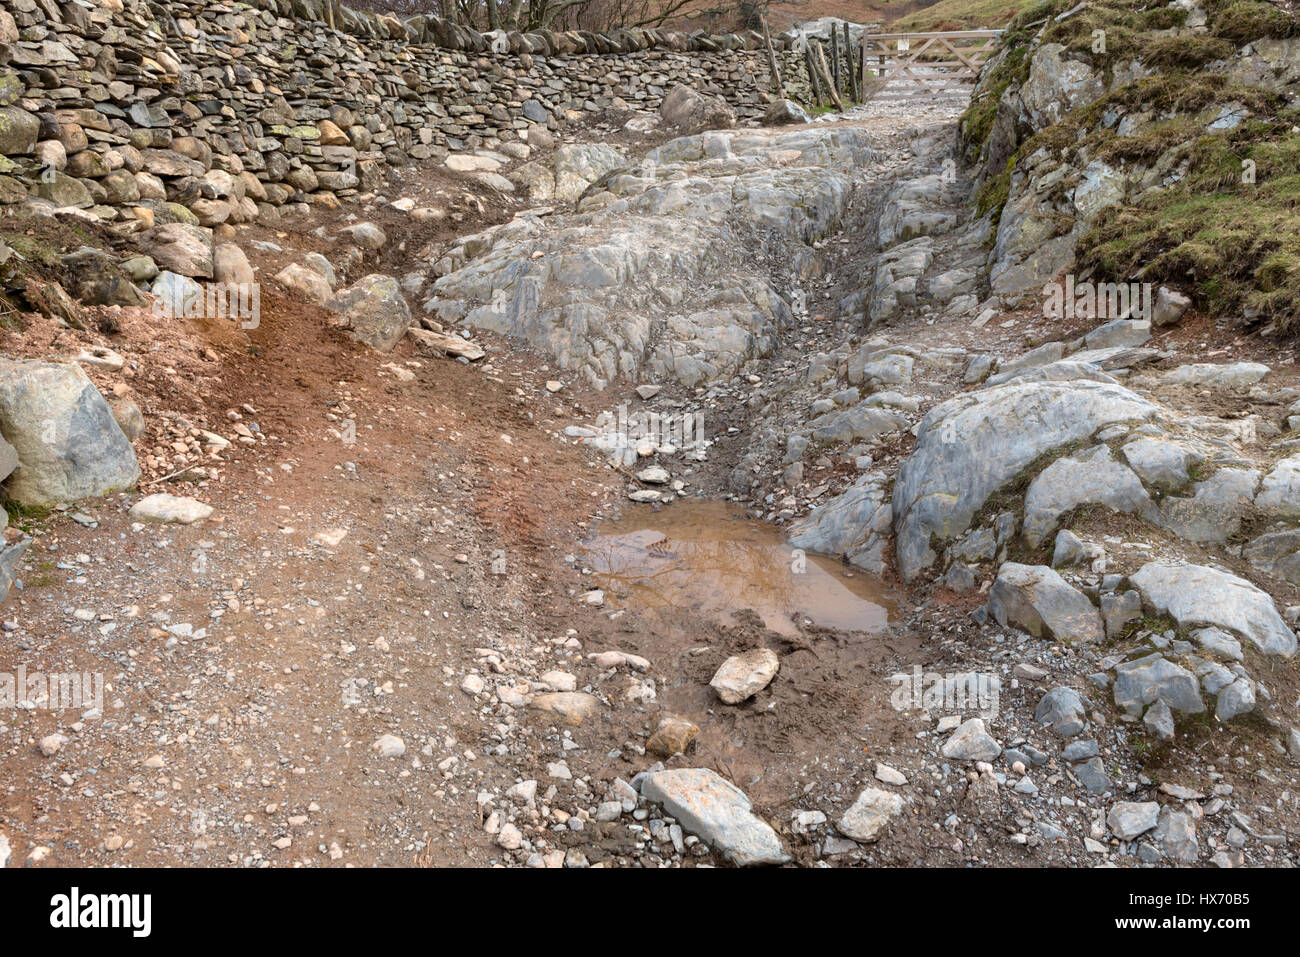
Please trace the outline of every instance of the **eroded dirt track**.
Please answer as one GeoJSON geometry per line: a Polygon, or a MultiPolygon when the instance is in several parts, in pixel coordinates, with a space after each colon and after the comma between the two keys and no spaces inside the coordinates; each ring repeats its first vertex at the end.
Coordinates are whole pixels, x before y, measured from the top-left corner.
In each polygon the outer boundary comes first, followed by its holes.
{"type": "MultiPolygon", "coordinates": [[[[488,335],[489,357],[475,365],[417,354],[409,341],[380,356],[346,338],[323,309],[298,303],[268,282],[259,326],[159,320],[143,310],[120,311],[110,343],[128,359],[121,374],[90,370],[105,396],[125,388],[145,413],[142,492],[169,490],[213,505],[214,517],[191,526],[134,524],[127,514],[136,492],[20,520],[36,533],[0,637],[6,671],[103,673],[106,683],[102,713],[22,708],[0,715],[0,824],[17,860],[45,866],[134,864],[263,866],[687,864],[721,859],[630,791],[627,783],[652,766],[709,769],[743,789],[799,862],[884,865],[1079,864],[1109,800],[1083,793],[1032,713],[1053,672],[1070,681],[1093,666],[1084,649],[973,622],[989,583],[961,593],[931,582],[905,589],[888,571],[872,588],[890,614],[859,629],[815,625],[796,606],[734,600],[724,615],[699,594],[640,608],[634,588],[609,583],[603,606],[588,596],[602,579],[588,549],[620,514],[634,515],[650,560],[672,555],[676,505],[629,504],[636,481],[563,431],[633,398],[626,382],[598,394],[542,357],[488,335]],[[923,671],[1006,675],[996,735],[1018,754],[1043,756],[1031,769],[979,770],[936,756],[944,727],[928,709],[897,706],[893,677],[923,671]],[[862,790],[885,782],[909,799],[883,840],[852,843],[829,829],[862,790]],[[708,682],[727,657],[763,647],[780,655],[780,677],[744,705],[723,705],[708,682]],[[660,713],[680,715],[699,729],[686,753],[665,759],[646,750],[660,713]],[[577,689],[597,704],[578,724],[530,704],[577,689]],[[200,453],[200,467],[168,479],[174,455],[200,453]],[[1006,786],[1034,775],[1051,797],[1006,786]]],[[[859,171],[848,212],[805,279],[810,309],[756,369],[708,391],[667,384],[657,402],[706,407],[714,439],[707,458],[674,470],[682,497],[733,498],[737,521],[791,518],[835,497],[867,466],[894,469],[914,450],[913,433],[900,428],[861,448],[808,455],[808,472],[788,481],[777,436],[804,423],[823,387],[807,371],[823,354],[857,347],[867,333],[835,307],[869,281],[881,196],[898,180],[926,172],[941,156],[955,110],[944,107],[907,119],[886,113],[858,117],[882,158],[879,169],[859,171]],[[759,479],[737,493],[737,469],[759,479]]],[[[1118,788],[1148,796],[1171,781],[1188,793],[1270,810],[1284,841],[1251,846],[1258,863],[1283,861],[1296,802],[1258,723],[1241,723],[1229,736],[1198,726],[1158,753],[1135,753],[1116,725],[1094,710],[1092,733],[1118,788]]],[[[951,350],[1011,355],[1068,333],[1024,309],[982,327],[965,315],[907,314],[881,331],[928,362],[915,381],[914,417],[965,388],[959,362],[931,361],[951,350]]],[[[460,222],[403,234],[396,213],[382,223],[398,240],[364,266],[397,274],[455,236],[508,217],[506,205],[480,204],[460,222]]],[[[1160,348],[1266,359],[1282,386],[1296,379],[1284,355],[1193,318],[1158,339],[1160,348]]],[[[315,227],[336,228],[346,216],[325,216],[286,231],[261,230],[253,263],[265,277],[308,250],[328,249],[315,227]]],[[[11,353],[66,356],[101,338],[34,321],[2,342],[11,353]]],[[[1080,513],[1075,529],[1115,545],[1160,551],[1166,541],[1125,523],[1080,513]]],[[[1297,693],[1292,669],[1280,663],[1266,679],[1286,705],[1297,693]]],[[[790,573],[782,551],[744,573],[760,580],[790,573]]],[[[436,177],[393,187],[427,199],[447,184],[436,177]]],[[[863,573],[826,560],[827,576],[863,573]]],[[[936,261],[971,254],[954,243],[936,261]]],[[[1232,839],[1226,811],[1213,827],[1232,839]]]]}

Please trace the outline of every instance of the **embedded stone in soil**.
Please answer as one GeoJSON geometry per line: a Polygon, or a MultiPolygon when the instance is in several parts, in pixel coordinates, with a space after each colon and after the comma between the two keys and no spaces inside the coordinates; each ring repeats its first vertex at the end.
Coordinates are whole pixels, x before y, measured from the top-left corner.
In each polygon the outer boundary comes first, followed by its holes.
{"type": "Polygon", "coordinates": [[[747,608],[758,614],[767,628],[788,638],[799,635],[799,622],[842,631],[883,632],[896,606],[881,581],[822,556],[806,555],[789,547],[780,528],[746,518],[742,510],[729,503],[703,500],[682,500],[665,509],[634,508],[598,529],[597,535],[583,547],[597,587],[604,590],[609,609],[633,608],[642,613],[687,611],[726,624],[735,623],[733,612],[747,608]]]}

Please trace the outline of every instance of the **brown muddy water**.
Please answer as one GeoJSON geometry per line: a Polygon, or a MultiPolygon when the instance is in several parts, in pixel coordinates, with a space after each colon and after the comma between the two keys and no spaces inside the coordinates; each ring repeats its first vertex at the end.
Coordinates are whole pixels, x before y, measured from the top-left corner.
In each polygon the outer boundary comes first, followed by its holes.
{"type": "Polygon", "coordinates": [[[687,613],[731,625],[735,611],[752,609],[773,632],[789,637],[797,635],[801,623],[842,631],[882,632],[895,608],[881,582],[830,558],[797,552],[786,543],[782,529],[746,518],[743,509],[726,502],[684,499],[657,510],[641,506],[628,509],[621,518],[602,524],[583,550],[596,585],[605,591],[607,609],[635,609],[638,614],[687,613]]]}

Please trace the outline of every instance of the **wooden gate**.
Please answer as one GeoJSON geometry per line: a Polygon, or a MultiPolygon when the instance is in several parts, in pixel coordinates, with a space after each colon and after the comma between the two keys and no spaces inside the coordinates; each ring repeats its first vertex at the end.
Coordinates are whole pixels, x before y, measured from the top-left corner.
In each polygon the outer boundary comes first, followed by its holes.
{"type": "Polygon", "coordinates": [[[981,65],[996,49],[1002,30],[969,30],[965,31],[895,34],[864,34],[862,38],[862,82],[865,100],[888,89],[891,97],[921,94],[967,93],[976,80],[981,65]]]}

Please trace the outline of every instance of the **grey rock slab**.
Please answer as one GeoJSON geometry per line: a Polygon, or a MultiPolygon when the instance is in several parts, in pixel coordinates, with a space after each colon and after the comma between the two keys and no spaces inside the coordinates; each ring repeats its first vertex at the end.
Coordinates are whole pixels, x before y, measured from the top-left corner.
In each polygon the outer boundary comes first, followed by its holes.
{"type": "Polygon", "coordinates": [[[1131,589],[1121,593],[1104,594],[1100,596],[1100,609],[1107,637],[1116,637],[1124,631],[1128,624],[1142,618],[1142,605],[1140,593],[1131,589]]]}
{"type": "Polygon", "coordinates": [[[1295,454],[1280,461],[1263,477],[1255,502],[1256,507],[1268,515],[1276,518],[1293,519],[1300,518],[1300,454],[1295,454]]]}
{"type": "Polygon", "coordinates": [[[997,374],[989,378],[989,386],[998,385],[1008,381],[1016,374],[1027,370],[1055,363],[1064,357],[1066,349],[1065,342],[1049,342],[1034,348],[1011,359],[999,363],[997,374]]]}
{"type": "Polygon", "coordinates": [[[836,826],[843,835],[861,843],[868,843],[877,841],[895,817],[902,813],[906,801],[901,795],[876,788],[866,788],[859,795],[852,806],[837,821],[836,826]]]}
{"type": "Polygon", "coordinates": [[[1205,480],[1194,485],[1192,497],[1167,496],[1161,503],[1159,522],[1166,528],[1188,541],[1221,543],[1235,535],[1250,511],[1261,473],[1251,469],[1222,468],[1205,480]]]}
{"type": "Polygon", "coordinates": [[[1243,556],[1256,568],[1295,584],[1300,584],[1300,529],[1288,529],[1283,531],[1267,533],[1256,538],[1243,547],[1243,556]]]}
{"type": "Polygon", "coordinates": [[[889,532],[892,521],[892,508],[889,502],[884,475],[869,472],[857,480],[849,489],[822,505],[817,506],[804,518],[791,525],[789,543],[791,547],[843,558],[860,567],[859,558],[867,564],[880,560],[884,538],[889,532]]]}
{"type": "Polygon", "coordinates": [[[957,727],[941,748],[943,756],[955,760],[972,761],[976,760],[991,761],[998,757],[1002,750],[1001,746],[986,730],[984,722],[981,718],[971,718],[957,727]]]}
{"type": "Polygon", "coordinates": [[[1141,345],[1150,339],[1151,324],[1149,320],[1139,319],[1120,319],[1111,320],[1088,333],[1084,336],[1086,349],[1095,350],[1122,347],[1133,347],[1141,345]]]}
{"type": "Polygon", "coordinates": [[[901,413],[874,405],[867,400],[851,408],[828,413],[810,421],[807,426],[812,430],[811,437],[814,441],[822,443],[851,442],[874,438],[880,435],[907,428],[910,424],[909,418],[901,413]]]}
{"type": "Polygon", "coordinates": [[[1198,860],[1200,852],[1194,817],[1190,813],[1169,808],[1163,808],[1160,814],[1155,836],[1165,856],[1176,863],[1190,864],[1198,860]]]}
{"type": "Polygon", "coordinates": [[[648,800],[659,804],[685,828],[707,842],[738,866],[785,863],[791,859],[780,838],[770,826],[752,813],[752,804],[743,791],[709,769],[677,769],[649,773],[640,780],[640,792],[648,800]]]}
{"type": "Polygon", "coordinates": [[[1107,773],[1100,757],[1094,757],[1075,766],[1073,770],[1086,790],[1091,794],[1101,794],[1111,789],[1113,784],[1107,773]]]}
{"type": "MultiPolygon", "coordinates": [[[[457,241],[434,267],[433,295],[425,305],[445,324],[461,322],[522,340],[599,389],[616,380],[678,382],[692,388],[738,374],[751,360],[771,354],[791,320],[791,289],[777,287],[766,270],[758,271],[741,234],[755,227],[779,237],[795,261],[812,258],[812,245],[837,225],[852,192],[851,170],[871,160],[865,133],[813,126],[785,132],[717,131],[671,140],[637,161],[620,158],[607,147],[574,154],[573,186],[580,194],[598,177],[605,203],[599,214],[561,211],[545,218],[527,214],[457,241]],[[605,171],[606,159],[618,167],[605,171]]],[[[565,163],[558,163],[551,188],[567,189],[565,163]]]]}
{"type": "Polygon", "coordinates": [[[1168,614],[1184,629],[1202,626],[1219,626],[1244,637],[1264,653],[1290,657],[1296,652],[1297,638],[1277,611],[1272,598],[1249,582],[1228,572],[1200,565],[1156,561],[1146,564],[1130,579],[1157,614],[1168,614]]]}
{"type": "Polygon", "coordinates": [[[1088,550],[1085,544],[1079,537],[1069,530],[1063,529],[1057,533],[1053,544],[1051,561],[1053,568],[1071,567],[1087,563],[1089,557],[1088,550]]]}
{"type": "Polygon", "coordinates": [[[1018,627],[1036,637],[1072,641],[1095,642],[1105,637],[1100,615],[1089,599],[1048,567],[1006,562],[999,568],[998,575],[989,593],[989,611],[1000,625],[1018,627]]]}
{"type": "Polygon", "coordinates": [[[572,144],[559,147],[550,158],[554,179],[554,198],[566,201],[576,201],[593,184],[615,170],[626,167],[629,161],[613,148],[603,144],[572,144]]]}
{"type": "Polygon", "coordinates": [[[1171,441],[1147,438],[1140,438],[1122,445],[1120,453],[1131,469],[1140,477],[1144,484],[1153,488],[1169,491],[1181,489],[1190,481],[1188,469],[1204,460],[1204,455],[1171,441]]]}
{"type": "Polygon", "coordinates": [[[1243,657],[1240,641],[1230,633],[1217,627],[1208,627],[1191,631],[1190,637],[1202,648],[1222,658],[1235,661],[1241,661],[1243,657]]]}
{"type": "Polygon", "coordinates": [[[1206,710],[1197,677],[1189,671],[1156,653],[1133,661],[1122,663],[1117,666],[1113,694],[1115,704],[1134,717],[1141,716],[1146,706],[1161,700],[1173,710],[1191,714],[1200,713],[1206,710]]]}
{"type": "Polygon", "coordinates": [[[1062,759],[1068,762],[1075,763],[1098,756],[1098,744],[1096,740],[1089,739],[1087,740],[1077,740],[1069,742],[1062,751],[1062,759]]]}
{"type": "Polygon", "coordinates": [[[1221,391],[1242,390],[1260,381],[1272,370],[1266,365],[1249,361],[1229,364],[1211,364],[1205,363],[1184,365],[1171,370],[1160,377],[1161,385],[1193,387],[1221,391]]]}
{"type": "Polygon", "coordinates": [[[1084,380],[1062,382],[1010,383],[951,399],[928,412],[918,427],[916,449],[899,470],[893,499],[897,557],[901,576],[909,582],[936,560],[931,542],[952,540],[965,532],[975,514],[993,493],[1017,477],[1026,467],[1055,448],[1090,437],[1101,428],[1112,423],[1145,421],[1159,411],[1155,405],[1121,386],[1084,380]]]}
{"type": "Polygon", "coordinates": [[[1143,726],[1149,734],[1161,741],[1171,741],[1175,735],[1175,726],[1172,712],[1164,700],[1158,700],[1149,707],[1143,718],[1143,726]]]}
{"type": "Polygon", "coordinates": [[[1107,824],[1113,834],[1121,840],[1129,841],[1157,827],[1159,819],[1160,809],[1159,802],[1119,802],[1113,805],[1107,816],[1107,824]]]}
{"type": "Polygon", "coordinates": [[[111,408],[78,364],[0,360],[0,432],[16,452],[20,465],[8,478],[5,487],[9,498],[27,505],[50,505],[99,496],[134,485],[140,474],[134,450],[114,418],[111,408]]]}
{"type": "Polygon", "coordinates": [[[1113,459],[1109,447],[1101,445],[1075,456],[1060,458],[1043,470],[1031,483],[1026,494],[1022,532],[1027,544],[1036,547],[1055,527],[1062,514],[1083,504],[1100,504],[1118,512],[1131,513],[1153,522],[1159,519],[1159,511],[1140,481],[1131,469],[1113,459]]]}
{"type": "Polygon", "coordinates": [[[1254,712],[1257,702],[1254,682],[1245,677],[1237,677],[1233,682],[1221,689],[1216,699],[1215,716],[1221,721],[1227,721],[1239,715],[1254,712]]]}

